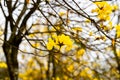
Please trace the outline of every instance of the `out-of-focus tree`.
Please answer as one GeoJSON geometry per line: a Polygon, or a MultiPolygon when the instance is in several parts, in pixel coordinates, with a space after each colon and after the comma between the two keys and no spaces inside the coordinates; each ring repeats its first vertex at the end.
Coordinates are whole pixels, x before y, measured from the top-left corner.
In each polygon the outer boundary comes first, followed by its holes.
{"type": "MultiPolygon", "coordinates": [[[[65,80],[119,80],[120,78],[120,26],[119,21],[120,17],[119,12],[119,1],[103,0],[97,1],[99,0],[4,0],[0,2],[1,11],[3,12],[2,16],[4,17],[2,24],[3,25],[0,29],[0,33],[2,44],[4,55],[5,53],[6,62],[10,80],[19,80],[17,79],[26,80],[65,80]]],[[[9,76],[4,76],[7,77],[9,76]]]]}

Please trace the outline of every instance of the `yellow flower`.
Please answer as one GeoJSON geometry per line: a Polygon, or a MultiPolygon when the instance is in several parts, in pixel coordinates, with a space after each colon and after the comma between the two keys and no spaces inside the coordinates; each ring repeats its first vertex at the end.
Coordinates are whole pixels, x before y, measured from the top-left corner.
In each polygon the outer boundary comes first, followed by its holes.
{"type": "Polygon", "coordinates": [[[65,37],[67,37],[63,34],[58,36],[59,43],[63,43],[65,41],[65,37]]]}
{"type": "Polygon", "coordinates": [[[53,48],[55,44],[53,40],[50,38],[48,39],[47,48],[48,50],[52,50],[52,48],[53,48]]]}
{"type": "Polygon", "coordinates": [[[91,30],[89,33],[89,36],[92,36],[93,34],[93,32],[91,30]]]}
{"type": "Polygon", "coordinates": [[[58,13],[60,17],[61,16],[67,15],[65,14],[67,13],[62,11],[58,13]]]}
{"type": "Polygon", "coordinates": [[[3,33],[0,29],[0,35],[4,34],[3,33]]]}
{"type": "Polygon", "coordinates": [[[52,27],[51,31],[56,31],[56,29],[59,30],[61,29],[61,26],[57,25],[59,26],[56,26],[52,27]],[[55,27],[55,28],[54,29],[54,27],[55,27]]]}
{"type": "Polygon", "coordinates": [[[66,50],[69,51],[72,47],[73,42],[72,41],[69,36],[65,36],[63,33],[62,35],[58,36],[59,43],[65,45],[66,45],[66,50]]]}
{"type": "Polygon", "coordinates": [[[32,38],[36,35],[32,34],[27,35],[31,38],[32,38]]]}
{"type": "Polygon", "coordinates": [[[110,20],[110,15],[113,11],[114,10],[118,9],[117,8],[117,6],[113,5],[115,6],[113,6],[109,4],[107,3],[109,2],[103,1],[101,2],[95,2],[95,3],[97,6],[97,8],[92,10],[92,14],[94,12],[98,13],[98,16],[97,17],[102,20],[110,20]]]}
{"type": "Polygon", "coordinates": [[[85,51],[82,47],[79,51],[78,49],[77,56],[76,54],[77,58],[80,58],[82,56],[84,56],[82,55],[86,52],[85,51]]]}
{"type": "Polygon", "coordinates": [[[0,68],[7,68],[7,64],[4,62],[0,62],[0,68]]]}
{"type": "Polygon", "coordinates": [[[117,52],[117,56],[120,57],[120,49],[117,49],[116,52],[117,52]]]}
{"type": "Polygon", "coordinates": [[[92,80],[100,80],[96,78],[95,78],[92,80]]]}
{"type": "Polygon", "coordinates": [[[64,75],[63,76],[64,80],[68,80],[68,76],[64,75]]]}
{"type": "Polygon", "coordinates": [[[113,28],[111,20],[108,25],[109,29],[111,30],[113,28]]]}
{"type": "Polygon", "coordinates": [[[80,27],[73,27],[72,29],[76,31],[78,31],[82,32],[82,28],[80,27]]]}
{"type": "Polygon", "coordinates": [[[117,38],[120,38],[120,31],[117,31],[117,38]]]}
{"type": "Polygon", "coordinates": [[[87,74],[84,70],[80,72],[80,76],[85,77],[86,77],[87,74]]]}
{"type": "Polygon", "coordinates": [[[60,78],[58,77],[56,77],[56,80],[60,80],[60,78]]]}
{"type": "Polygon", "coordinates": [[[113,10],[115,10],[113,11],[118,10],[118,6],[117,5],[113,5],[113,10]]]}
{"type": "Polygon", "coordinates": [[[115,29],[116,27],[116,32],[117,38],[120,38],[120,24],[116,25],[115,29]]]}
{"type": "Polygon", "coordinates": [[[37,48],[41,46],[40,45],[39,43],[35,43],[33,44],[32,45],[32,46],[37,48]]]}
{"type": "MultiPolygon", "coordinates": [[[[86,22],[88,23],[92,22],[88,19],[86,19],[86,22]]],[[[94,13],[94,10],[93,11],[94,13]]]]}
{"type": "Polygon", "coordinates": [[[116,30],[120,30],[120,25],[119,23],[116,27],[116,30]]]}
{"type": "Polygon", "coordinates": [[[74,67],[73,64],[72,64],[68,66],[67,69],[69,72],[73,72],[74,71],[74,67]]]}
{"type": "Polygon", "coordinates": [[[60,35],[56,36],[58,35],[53,35],[51,36],[53,37],[48,39],[47,48],[48,50],[52,50],[53,48],[53,47],[58,50],[63,46],[65,45],[67,50],[70,50],[72,47],[73,42],[72,41],[69,36],[67,36],[63,34],[60,35]],[[53,39],[52,40],[52,38],[53,38],[53,39]]]}
{"type": "Polygon", "coordinates": [[[80,76],[90,78],[88,79],[92,80],[92,77],[93,73],[89,68],[85,68],[80,72],[80,76]]]}

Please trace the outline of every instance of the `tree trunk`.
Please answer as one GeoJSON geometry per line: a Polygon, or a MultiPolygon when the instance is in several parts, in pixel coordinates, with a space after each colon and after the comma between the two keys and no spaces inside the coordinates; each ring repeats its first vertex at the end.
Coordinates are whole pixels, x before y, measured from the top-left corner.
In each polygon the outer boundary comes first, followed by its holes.
{"type": "Polygon", "coordinates": [[[5,41],[3,45],[3,50],[6,58],[6,62],[8,67],[8,71],[10,79],[11,80],[18,80],[18,72],[19,74],[18,69],[19,69],[18,66],[18,62],[17,58],[19,45],[21,42],[21,38],[17,39],[17,38],[15,35],[14,38],[9,40],[10,41],[5,41]]]}

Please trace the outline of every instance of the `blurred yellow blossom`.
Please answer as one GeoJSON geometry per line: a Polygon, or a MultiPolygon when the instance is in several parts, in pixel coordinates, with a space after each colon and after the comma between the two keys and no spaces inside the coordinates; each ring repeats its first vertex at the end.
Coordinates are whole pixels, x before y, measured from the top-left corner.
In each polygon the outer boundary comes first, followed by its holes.
{"type": "Polygon", "coordinates": [[[74,71],[74,67],[73,64],[72,64],[68,66],[67,69],[69,72],[73,72],[74,71]]]}
{"type": "Polygon", "coordinates": [[[95,2],[95,3],[97,6],[97,8],[92,10],[92,13],[95,12],[99,15],[97,17],[102,20],[110,20],[110,15],[112,12],[112,11],[117,9],[117,6],[113,5],[115,6],[110,5],[108,2],[104,1],[100,2],[95,2]]]}
{"type": "Polygon", "coordinates": [[[51,39],[50,37],[48,40],[47,47],[48,50],[52,50],[53,48],[53,47],[57,49],[58,49],[65,45],[67,50],[70,50],[72,47],[73,42],[72,41],[69,36],[67,36],[63,34],[60,35],[56,36],[58,35],[53,35],[51,39]]]}
{"type": "Polygon", "coordinates": [[[92,36],[93,34],[93,32],[91,30],[89,33],[89,36],[92,36]]]}
{"type": "Polygon", "coordinates": [[[73,27],[72,29],[76,31],[82,32],[82,28],[80,27],[73,27]]]}
{"type": "Polygon", "coordinates": [[[7,68],[7,64],[4,62],[0,62],[0,68],[7,68]]]}
{"type": "Polygon", "coordinates": [[[88,19],[86,19],[86,22],[88,23],[92,22],[88,19]]]}
{"type": "Polygon", "coordinates": [[[118,6],[117,5],[113,5],[113,10],[118,10],[118,6]]]}
{"type": "Polygon", "coordinates": [[[115,29],[116,27],[116,32],[117,38],[120,38],[120,24],[116,25],[115,29]]]}
{"type": "Polygon", "coordinates": [[[4,34],[3,33],[0,29],[0,35],[4,34]]]}
{"type": "Polygon", "coordinates": [[[50,50],[54,47],[55,43],[54,42],[50,37],[48,40],[47,47],[47,49],[50,50]]]}
{"type": "Polygon", "coordinates": [[[96,78],[95,78],[92,80],[100,80],[96,78]]]}
{"type": "Polygon", "coordinates": [[[111,20],[108,24],[109,31],[110,30],[112,30],[113,26],[112,22],[111,20]]]}
{"type": "Polygon", "coordinates": [[[65,75],[63,76],[64,80],[68,80],[68,76],[65,75]]]}
{"type": "Polygon", "coordinates": [[[85,54],[85,49],[81,48],[81,49],[77,51],[76,57],[79,58],[82,56],[83,56],[84,52],[85,54]]]}
{"type": "Polygon", "coordinates": [[[118,57],[120,57],[120,49],[117,49],[116,52],[118,57]]]}
{"type": "Polygon", "coordinates": [[[85,68],[80,72],[80,76],[90,78],[88,79],[93,80],[92,77],[94,73],[93,73],[91,69],[87,68],[85,68]]]}
{"type": "Polygon", "coordinates": [[[66,12],[62,11],[58,13],[60,17],[61,16],[66,15],[66,12]]]}

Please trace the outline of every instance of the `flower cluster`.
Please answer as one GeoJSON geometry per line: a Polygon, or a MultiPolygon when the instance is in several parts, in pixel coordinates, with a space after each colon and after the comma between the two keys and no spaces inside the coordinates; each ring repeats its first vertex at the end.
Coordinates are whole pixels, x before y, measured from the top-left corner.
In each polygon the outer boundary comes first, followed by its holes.
{"type": "Polygon", "coordinates": [[[58,35],[53,35],[51,39],[50,37],[48,40],[47,47],[48,50],[52,50],[53,48],[58,49],[58,50],[64,46],[67,48],[65,49],[69,51],[72,47],[73,42],[72,41],[69,36],[63,35],[65,34],[62,34],[60,35],[56,36],[58,35]]]}
{"type": "Polygon", "coordinates": [[[104,2],[95,2],[95,3],[97,6],[97,8],[92,10],[92,12],[95,12],[99,15],[97,17],[102,20],[110,20],[110,14],[114,11],[118,9],[119,8],[115,5],[111,6],[113,5],[111,5],[107,2],[103,1],[104,2]]]}

